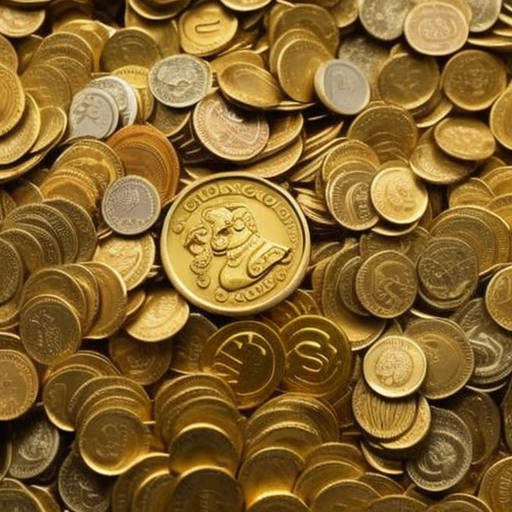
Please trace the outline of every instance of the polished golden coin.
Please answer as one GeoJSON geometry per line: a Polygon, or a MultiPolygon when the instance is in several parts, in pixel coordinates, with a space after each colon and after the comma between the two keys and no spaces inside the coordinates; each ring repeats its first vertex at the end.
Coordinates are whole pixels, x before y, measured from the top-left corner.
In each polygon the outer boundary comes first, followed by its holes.
{"type": "Polygon", "coordinates": [[[380,395],[374,392],[361,376],[357,383],[352,394],[352,408],[355,419],[361,428],[367,433],[373,437],[379,439],[385,439],[389,440],[402,435],[410,429],[414,422],[417,414],[417,398],[413,395],[401,398],[391,399],[380,395]]]}
{"type": "Polygon", "coordinates": [[[365,511],[366,512],[386,512],[390,510],[403,510],[409,512],[426,512],[429,507],[427,504],[420,500],[406,495],[400,496],[385,496],[377,499],[369,504],[365,511]]]}
{"type": "Polygon", "coordinates": [[[484,501],[493,512],[505,512],[512,502],[512,497],[510,493],[510,489],[506,482],[509,473],[512,467],[512,457],[508,456],[501,459],[495,462],[485,471],[480,484],[478,493],[478,497],[484,501]]]}
{"type": "Polygon", "coordinates": [[[160,196],[155,186],[148,180],[140,176],[134,175],[120,178],[108,187],[102,199],[102,216],[107,225],[115,232],[122,235],[137,235],[147,231],[153,226],[158,219],[161,208],[160,196]]]}
{"type": "Polygon", "coordinates": [[[406,463],[406,471],[413,482],[422,490],[437,492],[450,489],[464,478],[470,467],[472,456],[471,434],[467,425],[458,415],[449,410],[431,406],[432,418],[431,429],[420,452],[414,458],[406,463]]]}
{"type": "Polygon", "coordinates": [[[234,102],[251,108],[270,109],[277,107],[284,99],[284,94],[276,78],[268,71],[264,67],[248,62],[235,62],[226,66],[217,77],[220,89],[227,98],[234,102]]]}
{"type": "Polygon", "coordinates": [[[454,116],[449,116],[438,123],[433,131],[435,140],[439,147],[448,154],[453,157],[465,160],[482,160],[491,156],[494,152],[496,148],[496,141],[489,127],[482,121],[473,118],[454,116]]]}
{"type": "Polygon", "coordinates": [[[249,505],[246,509],[247,512],[272,512],[276,510],[285,510],[288,512],[307,512],[309,509],[305,502],[293,494],[284,492],[282,493],[263,494],[249,505]]]}
{"type": "Polygon", "coordinates": [[[189,312],[189,308],[188,304],[185,300],[175,289],[165,286],[148,290],[143,305],[131,321],[124,326],[127,333],[137,340],[144,342],[161,342],[175,335],[185,324],[188,318],[189,312]]]}
{"type": "Polygon", "coordinates": [[[238,27],[238,19],[234,13],[215,0],[209,0],[184,11],[180,16],[178,20],[178,29],[180,44],[185,53],[201,57],[211,56],[218,53],[227,48],[237,33],[238,27]]]}
{"type": "Polygon", "coordinates": [[[469,339],[461,327],[451,320],[442,318],[426,318],[414,320],[406,326],[405,334],[416,342],[425,354],[427,365],[427,373],[421,389],[422,394],[430,400],[442,399],[455,394],[465,386],[473,374],[475,363],[475,355],[469,339]]]}
{"type": "Polygon", "coordinates": [[[222,158],[233,162],[248,160],[256,156],[263,150],[269,139],[269,124],[262,113],[244,111],[226,102],[219,92],[212,92],[197,104],[193,112],[193,126],[198,139],[209,151],[222,158]]]}
{"type": "Polygon", "coordinates": [[[1,238],[10,244],[14,246],[21,258],[24,266],[30,273],[37,271],[47,265],[42,247],[36,236],[25,230],[21,227],[17,226],[18,227],[6,229],[1,232],[1,238]]]}
{"type": "Polygon", "coordinates": [[[2,64],[13,71],[16,72],[18,68],[18,56],[16,51],[13,45],[10,40],[0,34],[0,56],[2,64]]]}
{"type": "Polygon", "coordinates": [[[411,337],[400,335],[386,335],[373,344],[365,355],[363,363],[363,372],[366,382],[376,393],[389,398],[398,398],[410,395],[419,389],[423,383],[427,373],[427,361],[424,351],[411,337]]]}
{"type": "Polygon", "coordinates": [[[313,502],[310,505],[311,512],[327,512],[333,509],[333,507],[338,508],[344,507],[348,510],[359,511],[365,510],[372,502],[380,498],[380,495],[369,485],[357,480],[341,480],[324,487],[313,502]]]}
{"type": "Polygon", "coordinates": [[[496,323],[505,329],[512,331],[512,278],[512,266],[508,265],[495,273],[487,286],[485,294],[485,304],[490,315],[496,323]]]}
{"type": "Polygon", "coordinates": [[[161,236],[161,257],[166,271],[175,288],[194,304],[209,311],[234,316],[240,316],[265,310],[284,299],[294,291],[304,276],[309,259],[310,244],[308,230],[304,217],[292,198],[280,188],[259,178],[240,173],[220,173],[190,185],[175,200],[166,217],[161,236]]]}
{"type": "Polygon", "coordinates": [[[20,312],[20,337],[27,353],[37,362],[47,365],[53,364],[77,351],[82,340],[82,336],[80,320],[75,310],[66,302],[57,296],[47,295],[40,295],[25,303],[20,312]]]}
{"type": "Polygon", "coordinates": [[[67,116],[65,111],[59,107],[47,106],[40,109],[40,129],[36,140],[30,150],[30,153],[36,153],[42,151],[48,151],[57,145],[64,137],[67,127],[67,116]]]}
{"type": "Polygon", "coordinates": [[[11,6],[7,5],[0,6],[0,33],[5,36],[14,39],[27,37],[34,33],[40,28],[44,21],[46,16],[46,10],[38,8],[26,9],[21,8],[15,5],[11,6]]]}
{"type": "Polygon", "coordinates": [[[0,349],[0,356],[1,381],[0,392],[0,417],[3,421],[15,419],[26,413],[34,405],[39,389],[39,380],[36,368],[30,358],[22,352],[10,349],[0,349]]]}
{"type": "Polygon", "coordinates": [[[0,119],[0,136],[8,133],[21,119],[25,109],[25,93],[21,82],[15,71],[1,64],[0,67],[0,119]]]}
{"type": "Polygon", "coordinates": [[[362,70],[354,64],[349,61],[338,59],[332,59],[320,65],[315,72],[314,83],[315,91],[322,103],[330,110],[338,114],[345,115],[355,115],[364,109],[370,100],[370,86],[366,77],[362,70]]]}
{"type": "Polygon", "coordinates": [[[497,98],[505,89],[507,82],[505,64],[499,56],[483,50],[474,49],[461,51],[452,56],[443,68],[442,79],[443,90],[447,97],[459,108],[469,111],[479,111],[491,106],[497,98]]]}
{"type": "Polygon", "coordinates": [[[413,304],[417,294],[417,278],[414,263],[406,256],[394,250],[384,250],[371,256],[364,261],[356,274],[355,291],[361,303],[370,313],[381,318],[394,318],[406,312],[413,304]]]}
{"type": "Polygon", "coordinates": [[[262,323],[254,321],[239,321],[228,324],[211,335],[204,345],[200,364],[202,371],[213,373],[218,375],[225,379],[232,388],[237,398],[237,407],[244,409],[251,408],[260,404],[268,398],[276,389],[284,374],[285,368],[285,350],[280,335],[269,327],[262,323]]]}
{"type": "Polygon", "coordinates": [[[286,352],[286,369],[281,385],[286,390],[303,392],[328,398],[346,386],[352,370],[352,355],[349,343],[343,330],[334,322],[318,315],[304,315],[289,322],[280,330],[286,352]],[[311,366],[310,361],[315,359],[315,367],[311,366]]]}
{"type": "Polygon", "coordinates": [[[408,166],[391,165],[393,166],[385,167],[376,174],[371,184],[370,194],[373,205],[376,211],[387,221],[398,225],[410,224],[420,219],[426,211],[428,203],[428,191],[423,183],[412,171],[408,166]]]}
{"type": "Polygon", "coordinates": [[[112,484],[110,480],[92,470],[87,466],[79,455],[71,450],[60,466],[57,481],[59,494],[64,504],[72,510],[102,512],[107,512],[110,507],[110,491],[112,484]],[[84,492],[84,486],[88,491],[84,492]]]}
{"type": "Polygon", "coordinates": [[[410,7],[410,3],[406,0],[393,0],[389,5],[385,5],[377,0],[362,0],[359,6],[359,18],[366,32],[378,40],[387,41],[391,41],[401,36],[403,32],[404,21],[410,7]]]}
{"type": "Polygon", "coordinates": [[[70,85],[66,75],[57,68],[47,63],[31,64],[20,76],[21,82],[25,91],[31,94],[40,108],[47,106],[52,106],[61,108],[67,112],[72,99],[70,85]]]}
{"type": "Polygon", "coordinates": [[[90,414],[77,430],[78,447],[85,463],[96,472],[103,475],[118,475],[124,472],[144,455],[149,452],[151,437],[150,430],[134,412],[114,407],[101,408],[90,414]]]}
{"type": "Polygon", "coordinates": [[[149,73],[149,86],[152,93],[159,102],[170,107],[181,108],[192,106],[202,99],[208,92],[212,85],[212,72],[209,64],[206,60],[187,54],[176,54],[164,58],[155,63],[149,73]]]}
{"type": "Polygon", "coordinates": [[[436,56],[444,56],[454,53],[464,45],[469,35],[469,22],[462,11],[450,3],[436,0],[432,2],[421,2],[412,7],[405,18],[403,29],[406,40],[413,49],[422,54],[436,56]],[[444,23],[436,23],[442,19],[444,23]]]}
{"type": "Polygon", "coordinates": [[[20,289],[23,282],[25,271],[22,260],[15,246],[14,246],[7,241],[2,239],[0,234],[0,252],[2,255],[0,262],[0,304],[4,304],[12,299],[20,289]]]}

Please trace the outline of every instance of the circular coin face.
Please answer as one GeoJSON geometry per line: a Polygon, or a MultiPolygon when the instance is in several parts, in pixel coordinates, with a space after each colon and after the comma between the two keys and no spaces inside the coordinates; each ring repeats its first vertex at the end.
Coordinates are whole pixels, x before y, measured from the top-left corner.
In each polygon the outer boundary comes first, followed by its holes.
{"type": "Polygon", "coordinates": [[[268,309],[291,294],[303,279],[309,259],[310,241],[306,220],[291,196],[277,186],[266,181],[243,173],[220,173],[189,186],[176,198],[165,219],[161,239],[161,257],[166,272],[173,285],[193,304],[210,312],[233,316],[249,315],[268,309]]]}

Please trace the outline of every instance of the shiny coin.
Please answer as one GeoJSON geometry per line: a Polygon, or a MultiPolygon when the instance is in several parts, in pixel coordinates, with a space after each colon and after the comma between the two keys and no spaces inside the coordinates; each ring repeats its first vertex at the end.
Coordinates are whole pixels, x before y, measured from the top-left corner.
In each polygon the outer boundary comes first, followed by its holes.
{"type": "Polygon", "coordinates": [[[209,311],[234,316],[240,316],[264,310],[279,302],[293,292],[301,281],[309,259],[309,237],[306,223],[294,200],[280,188],[264,180],[240,173],[220,173],[195,183],[186,188],[175,201],[167,214],[161,237],[161,255],[166,272],[176,289],[194,304],[209,311]]]}
{"type": "Polygon", "coordinates": [[[10,349],[1,349],[0,354],[1,383],[0,390],[0,417],[3,421],[10,420],[20,417],[30,409],[35,402],[38,393],[39,383],[38,375],[35,367],[30,358],[23,353],[10,349]]]}
{"type": "Polygon", "coordinates": [[[2,239],[0,234],[0,252],[2,255],[0,262],[0,304],[7,302],[13,298],[19,290],[23,282],[24,274],[24,269],[22,260],[18,252],[14,246],[8,242],[2,239]]]}
{"type": "Polygon", "coordinates": [[[363,373],[367,383],[376,393],[389,398],[397,398],[410,395],[420,388],[425,378],[427,369],[427,360],[423,351],[419,345],[409,337],[388,335],[381,338],[371,346],[364,358],[363,367],[363,373]]]}
{"type": "Polygon", "coordinates": [[[321,102],[329,109],[336,113],[344,115],[355,115],[365,108],[370,99],[370,87],[364,73],[355,65],[351,62],[339,59],[334,59],[321,64],[316,71],[314,81],[315,90],[321,102]]]}
{"type": "Polygon", "coordinates": [[[102,200],[102,214],[105,221],[116,233],[124,235],[137,235],[150,229],[158,219],[161,207],[160,197],[156,188],[151,182],[140,176],[133,175],[120,178],[108,187],[102,200]]]}
{"type": "Polygon", "coordinates": [[[22,84],[15,71],[1,64],[0,67],[0,118],[0,135],[3,135],[10,131],[18,122],[21,118],[23,114],[25,106],[25,95],[22,84]]]}
{"type": "Polygon", "coordinates": [[[149,76],[149,86],[152,93],[158,101],[170,107],[180,108],[192,106],[202,99],[208,92],[212,84],[212,73],[208,62],[198,57],[186,54],[176,54],[165,58],[159,61],[151,68],[149,76]]]}
{"type": "Polygon", "coordinates": [[[496,323],[508,331],[512,331],[512,266],[509,265],[496,272],[487,286],[485,297],[485,304],[490,315],[496,323]]]}

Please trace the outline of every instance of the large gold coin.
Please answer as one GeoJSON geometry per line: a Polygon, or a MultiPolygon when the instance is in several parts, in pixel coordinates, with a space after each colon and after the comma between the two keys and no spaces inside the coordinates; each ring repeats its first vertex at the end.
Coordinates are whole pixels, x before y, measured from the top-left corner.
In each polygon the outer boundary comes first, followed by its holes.
{"type": "Polygon", "coordinates": [[[364,357],[363,368],[363,373],[368,384],[376,393],[389,398],[397,398],[410,395],[420,388],[425,378],[427,369],[427,359],[421,347],[412,339],[406,336],[387,335],[372,345],[364,357]]]}
{"type": "Polygon", "coordinates": [[[487,287],[485,297],[485,302],[488,312],[495,322],[508,331],[512,331],[512,266],[508,265],[497,272],[492,278],[487,287]]]}
{"type": "Polygon", "coordinates": [[[20,80],[14,71],[0,63],[0,135],[4,135],[16,125],[23,115],[25,106],[25,94],[20,80]]]}
{"type": "Polygon", "coordinates": [[[512,456],[508,456],[497,461],[486,470],[481,481],[478,493],[478,497],[482,499],[489,507],[494,512],[507,512],[512,503],[512,492],[507,480],[512,468],[512,456]]]}
{"type": "Polygon", "coordinates": [[[189,186],[176,198],[165,219],[161,239],[161,256],[165,270],[176,289],[197,306],[212,312],[233,316],[247,315],[268,309],[290,295],[298,286],[304,276],[309,259],[310,244],[308,228],[305,219],[292,198],[280,188],[259,178],[241,173],[220,173],[189,186]]]}

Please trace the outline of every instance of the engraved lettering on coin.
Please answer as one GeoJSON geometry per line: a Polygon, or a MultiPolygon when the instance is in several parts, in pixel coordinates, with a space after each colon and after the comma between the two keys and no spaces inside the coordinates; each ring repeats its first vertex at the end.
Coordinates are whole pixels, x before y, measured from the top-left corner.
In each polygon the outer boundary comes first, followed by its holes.
{"type": "Polygon", "coordinates": [[[389,348],[381,353],[375,364],[375,373],[380,382],[385,386],[400,387],[404,385],[411,376],[413,368],[413,359],[408,353],[402,350],[397,350],[393,348],[389,348]]]}

